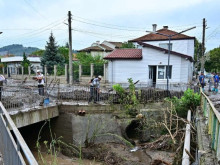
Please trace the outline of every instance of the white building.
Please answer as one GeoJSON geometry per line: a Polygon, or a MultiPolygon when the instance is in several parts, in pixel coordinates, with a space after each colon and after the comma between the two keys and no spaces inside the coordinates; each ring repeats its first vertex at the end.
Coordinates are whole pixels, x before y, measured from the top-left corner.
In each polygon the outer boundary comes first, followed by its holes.
{"type": "MultiPolygon", "coordinates": [[[[150,33],[142,37],[132,40],[131,40],[139,49],[121,49],[115,50],[104,58],[109,60],[108,71],[108,78],[109,82],[116,83],[127,83],[127,78],[133,78],[134,82],[139,80],[141,83],[156,84],[166,84],[167,80],[168,58],[168,37],[159,35],[154,33],[150,33]]],[[[171,46],[169,68],[169,81],[171,84],[182,83],[188,83],[192,80],[193,68],[194,46],[194,37],[191,37],[181,34],[174,36],[171,40],[171,46]]],[[[169,35],[175,34],[178,32],[170,31],[167,26],[162,29],[157,31],[157,32],[169,35]]]]}
{"type": "MultiPolygon", "coordinates": [[[[16,56],[14,57],[5,57],[1,58],[1,62],[7,64],[7,67],[10,68],[11,74],[15,74],[16,72],[16,68],[20,68],[21,66],[21,62],[23,61],[23,57],[21,56],[16,56]]],[[[40,57],[27,57],[27,58],[30,62],[32,67],[34,70],[35,72],[37,69],[41,69],[42,71],[42,66],[40,65],[41,61],[40,62],[40,57]]]]}
{"type": "Polygon", "coordinates": [[[123,45],[121,44],[123,43],[119,42],[104,41],[101,43],[98,41],[94,43],[89,47],[85,48],[81,50],[78,51],[80,52],[84,52],[91,53],[91,54],[93,57],[99,55],[102,57],[104,57],[114,50],[115,49],[119,48],[123,45]]]}

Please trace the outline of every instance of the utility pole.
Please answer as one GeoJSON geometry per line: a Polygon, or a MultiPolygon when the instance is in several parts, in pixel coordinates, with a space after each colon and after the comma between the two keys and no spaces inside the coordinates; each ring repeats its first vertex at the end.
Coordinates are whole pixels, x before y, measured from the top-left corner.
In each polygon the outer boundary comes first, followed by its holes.
{"type": "Polygon", "coordinates": [[[201,67],[201,71],[204,72],[205,57],[204,55],[205,53],[205,35],[206,25],[206,21],[204,17],[203,19],[203,29],[202,44],[202,52],[201,67]]]}
{"type": "Polygon", "coordinates": [[[68,13],[68,20],[69,34],[69,84],[73,84],[73,71],[72,67],[73,69],[72,64],[72,58],[73,60],[72,53],[72,35],[71,20],[71,15],[72,17],[71,12],[70,10],[68,13]]]}

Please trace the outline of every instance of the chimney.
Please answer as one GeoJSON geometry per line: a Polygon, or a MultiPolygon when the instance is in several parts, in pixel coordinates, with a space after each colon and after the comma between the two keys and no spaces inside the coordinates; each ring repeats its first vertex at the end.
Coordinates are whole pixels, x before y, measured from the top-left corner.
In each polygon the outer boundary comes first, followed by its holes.
{"type": "Polygon", "coordinates": [[[168,29],[168,26],[163,26],[164,29],[168,29]]]}
{"type": "Polygon", "coordinates": [[[156,31],[157,24],[152,24],[153,28],[153,32],[157,32],[156,31]]]}

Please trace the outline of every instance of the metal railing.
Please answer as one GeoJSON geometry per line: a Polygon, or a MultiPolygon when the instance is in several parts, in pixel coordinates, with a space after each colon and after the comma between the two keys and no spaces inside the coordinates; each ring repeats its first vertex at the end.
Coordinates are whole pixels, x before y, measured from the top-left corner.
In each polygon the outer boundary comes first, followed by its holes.
{"type": "Polygon", "coordinates": [[[7,111],[0,101],[0,152],[2,153],[3,157],[3,161],[5,165],[26,165],[25,161],[27,161],[29,165],[38,165],[38,164],[30,150],[24,140],[7,111]],[[11,129],[13,133],[13,136],[10,130],[11,129]]]}
{"type": "Polygon", "coordinates": [[[219,161],[220,159],[220,115],[218,111],[216,109],[213,104],[207,96],[201,91],[201,107],[203,111],[205,117],[207,118],[208,122],[208,133],[211,137],[211,148],[215,151],[216,157],[219,161]]]}

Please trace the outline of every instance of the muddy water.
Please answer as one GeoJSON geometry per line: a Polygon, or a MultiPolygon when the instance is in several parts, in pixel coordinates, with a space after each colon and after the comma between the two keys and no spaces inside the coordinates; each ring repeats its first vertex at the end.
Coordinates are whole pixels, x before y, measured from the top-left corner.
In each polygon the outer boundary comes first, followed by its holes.
{"type": "Polygon", "coordinates": [[[134,152],[132,152],[132,156],[136,157],[140,160],[137,160],[142,163],[149,164],[150,164],[152,160],[150,156],[146,154],[145,150],[138,150],[134,152]]]}

